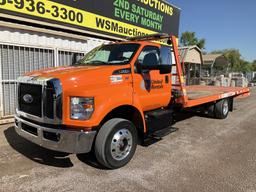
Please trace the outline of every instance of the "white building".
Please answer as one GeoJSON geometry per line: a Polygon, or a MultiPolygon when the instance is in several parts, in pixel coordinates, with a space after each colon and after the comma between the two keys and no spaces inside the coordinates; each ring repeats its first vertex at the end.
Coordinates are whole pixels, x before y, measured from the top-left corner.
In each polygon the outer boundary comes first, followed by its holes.
{"type": "Polygon", "coordinates": [[[74,57],[81,57],[88,51],[104,42],[103,40],[89,37],[82,36],[64,32],[55,31],[47,29],[38,28],[26,25],[0,21],[0,123],[8,122],[14,113],[15,108],[16,88],[16,81],[17,77],[27,72],[39,69],[65,65],[71,65],[74,57]]]}

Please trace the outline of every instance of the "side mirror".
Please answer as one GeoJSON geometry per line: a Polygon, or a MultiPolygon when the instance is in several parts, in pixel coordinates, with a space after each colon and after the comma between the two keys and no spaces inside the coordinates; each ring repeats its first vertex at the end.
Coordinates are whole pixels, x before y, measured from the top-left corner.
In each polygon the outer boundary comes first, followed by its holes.
{"type": "Polygon", "coordinates": [[[158,67],[160,71],[160,74],[167,74],[171,73],[172,69],[172,66],[170,65],[159,65],[158,67]]]}

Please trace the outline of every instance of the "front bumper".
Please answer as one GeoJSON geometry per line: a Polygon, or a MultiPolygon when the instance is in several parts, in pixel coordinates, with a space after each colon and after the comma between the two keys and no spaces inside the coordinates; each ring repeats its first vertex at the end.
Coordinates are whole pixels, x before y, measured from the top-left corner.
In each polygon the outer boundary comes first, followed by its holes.
{"type": "Polygon", "coordinates": [[[28,140],[45,148],[57,151],[80,154],[81,153],[87,153],[91,151],[92,145],[97,131],[91,131],[87,132],[81,131],[76,131],[56,129],[45,127],[35,124],[15,116],[15,129],[18,134],[24,138],[28,140]]]}

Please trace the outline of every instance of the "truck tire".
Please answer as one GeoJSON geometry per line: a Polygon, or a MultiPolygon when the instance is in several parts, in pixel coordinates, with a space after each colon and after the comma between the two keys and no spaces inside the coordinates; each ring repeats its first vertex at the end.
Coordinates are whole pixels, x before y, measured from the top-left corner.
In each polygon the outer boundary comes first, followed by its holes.
{"type": "Polygon", "coordinates": [[[219,101],[215,104],[215,117],[218,119],[223,119],[227,118],[229,111],[229,103],[228,99],[223,99],[219,101]]]}
{"type": "Polygon", "coordinates": [[[215,105],[213,102],[211,105],[210,103],[207,107],[208,116],[212,118],[216,117],[215,116],[215,105]]]}
{"type": "Polygon", "coordinates": [[[137,132],[136,128],[133,123],[127,120],[119,118],[113,118],[103,124],[97,135],[95,143],[95,155],[99,163],[105,167],[111,169],[116,169],[122,167],[128,163],[132,158],[136,150],[137,144],[137,132]]]}

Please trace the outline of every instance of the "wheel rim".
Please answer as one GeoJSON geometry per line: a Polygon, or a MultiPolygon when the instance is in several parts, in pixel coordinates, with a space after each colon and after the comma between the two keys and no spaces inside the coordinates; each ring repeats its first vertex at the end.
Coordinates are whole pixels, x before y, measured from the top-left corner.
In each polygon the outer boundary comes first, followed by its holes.
{"type": "Polygon", "coordinates": [[[226,99],[223,103],[223,114],[226,115],[227,115],[227,114],[229,110],[229,106],[227,101],[226,99]]]}
{"type": "Polygon", "coordinates": [[[117,131],[114,135],[111,142],[111,154],[113,158],[114,159],[120,161],[124,159],[130,154],[132,147],[133,142],[132,137],[132,136],[131,132],[127,129],[122,129],[118,131],[117,131]]]}

